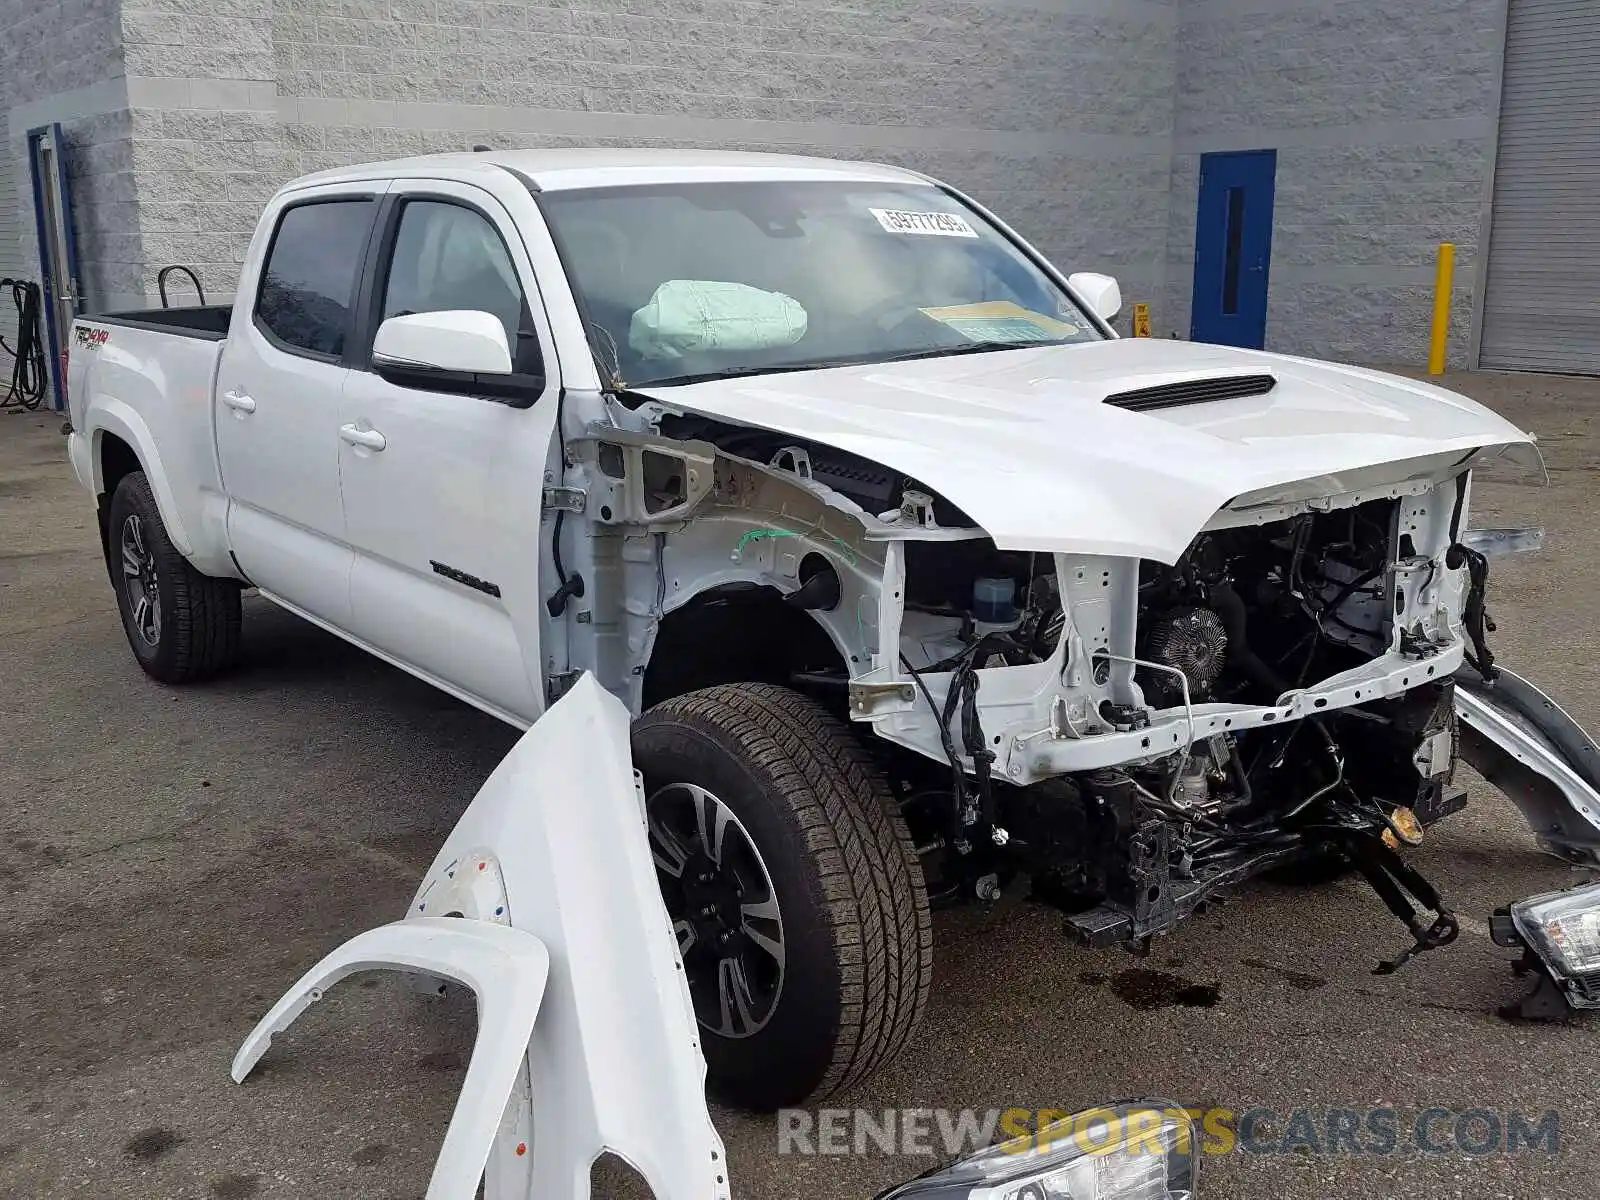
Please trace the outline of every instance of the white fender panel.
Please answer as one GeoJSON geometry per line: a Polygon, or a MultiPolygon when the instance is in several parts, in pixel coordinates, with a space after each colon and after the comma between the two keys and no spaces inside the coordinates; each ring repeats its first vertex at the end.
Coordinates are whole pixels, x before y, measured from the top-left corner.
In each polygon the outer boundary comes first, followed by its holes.
{"type": "Polygon", "coordinates": [[[1461,721],[1461,755],[1518,807],[1542,847],[1567,860],[1600,866],[1600,747],[1556,702],[1512,670],[1497,666],[1497,681],[1487,685],[1466,667],[1458,673],[1453,702],[1461,721]]]}
{"type": "Polygon", "coordinates": [[[479,1030],[471,1062],[430,1185],[428,1200],[470,1200],[482,1176],[485,1200],[588,1200],[593,1160],[607,1150],[628,1162],[647,1181],[657,1200],[729,1200],[726,1159],[705,1102],[705,1064],[677,943],[659,893],[638,780],[631,768],[628,710],[587,674],[524,735],[484,784],[440,852],[403,920],[362,934],[332,953],[302,978],[259,1023],[233,1060],[233,1078],[241,1082],[278,1034],[335,982],[359,970],[392,969],[470,987],[479,1001],[479,1030]]]}
{"type": "MultiPolygon", "coordinates": [[[[500,1193],[506,1200],[554,1197],[588,1200],[592,1160],[609,1149],[644,1176],[658,1200],[726,1200],[729,1194],[724,1148],[710,1121],[704,1093],[705,1065],[679,952],[660,896],[629,746],[630,715],[587,673],[516,745],[484,785],[445,844],[411,906],[412,916],[423,916],[447,902],[455,912],[486,905],[493,889],[459,885],[460,878],[487,878],[494,872],[484,861],[491,853],[502,877],[511,926],[535,935],[551,952],[551,972],[544,1005],[528,1049],[535,1153],[514,1160],[497,1149],[496,1162],[525,1167],[518,1188],[500,1193]]],[[[493,909],[465,914],[494,921],[493,909]]]]}
{"type": "Polygon", "coordinates": [[[297,982],[255,1027],[235,1056],[231,1070],[234,1081],[242,1083],[274,1039],[335,984],[353,974],[371,970],[408,970],[469,987],[477,998],[478,1030],[471,1061],[428,1186],[427,1200],[473,1200],[500,1127],[507,1100],[523,1070],[525,1050],[544,995],[550,962],[546,949],[533,935],[509,927],[469,920],[426,918],[396,922],[358,935],[328,955],[297,982]]]}

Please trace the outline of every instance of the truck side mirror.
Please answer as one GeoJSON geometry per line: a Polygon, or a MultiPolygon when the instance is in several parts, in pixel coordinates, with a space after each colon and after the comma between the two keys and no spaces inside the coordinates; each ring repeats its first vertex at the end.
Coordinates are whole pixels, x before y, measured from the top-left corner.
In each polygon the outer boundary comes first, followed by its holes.
{"type": "Polygon", "coordinates": [[[1120,287],[1116,279],[1107,275],[1089,272],[1081,272],[1070,275],[1067,282],[1076,295],[1097,315],[1108,322],[1117,316],[1122,306],[1120,287]]]}
{"type": "Polygon", "coordinates": [[[520,408],[531,406],[544,386],[542,377],[514,373],[510,344],[502,320],[487,312],[472,310],[445,310],[394,316],[383,321],[375,334],[371,356],[372,370],[388,381],[402,387],[487,396],[520,408]]]}
{"type": "Polygon", "coordinates": [[[448,310],[392,316],[381,323],[374,340],[372,358],[375,369],[391,366],[430,368],[439,371],[509,374],[512,368],[509,344],[501,320],[486,312],[471,310],[448,310]]]}

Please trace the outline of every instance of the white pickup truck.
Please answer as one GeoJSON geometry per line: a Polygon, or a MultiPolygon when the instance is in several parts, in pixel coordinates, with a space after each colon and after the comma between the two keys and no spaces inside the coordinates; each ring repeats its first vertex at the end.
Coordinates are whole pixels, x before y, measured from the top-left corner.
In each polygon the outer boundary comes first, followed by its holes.
{"type": "Polygon", "coordinates": [[[629,709],[657,872],[686,969],[713,1085],[736,1103],[771,1108],[856,1082],[911,1042],[933,978],[929,901],[990,900],[1021,878],[1088,944],[1146,946],[1223,888],[1265,869],[1360,868],[1411,933],[1407,954],[1448,943],[1457,925],[1446,903],[1397,853],[1464,798],[1452,779],[1458,748],[1519,804],[1542,845],[1570,860],[1600,862],[1599,757],[1590,738],[1530,685],[1494,665],[1483,636],[1487,538],[1466,529],[1470,471],[1495,455],[1539,464],[1532,437],[1467,398],[1375,371],[1175,341],[1117,338],[1117,284],[1098,274],[1065,277],[990,213],[948,186],[899,168],[774,156],[610,150],[469,153],[359,166],[294,181],[266,206],[231,306],[83,318],[70,348],[71,462],[98,505],[108,567],[132,650],[153,678],[175,684],[225,669],[238,658],[243,586],[504,720],[525,727],[586,671],[629,709]]]}

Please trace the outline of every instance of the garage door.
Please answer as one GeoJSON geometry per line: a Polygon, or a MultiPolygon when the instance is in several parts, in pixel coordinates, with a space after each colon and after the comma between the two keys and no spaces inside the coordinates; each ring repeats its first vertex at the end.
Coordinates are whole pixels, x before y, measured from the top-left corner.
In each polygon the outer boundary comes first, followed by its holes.
{"type": "Polygon", "coordinates": [[[1592,0],[1511,0],[1481,346],[1482,367],[1600,374],[1600,187],[1600,4],[1592,0]]]}
{"type": "MultiPolygon", "coordinates": [[[[10,159],[10,146],[0,136],[0,278],[35,277],[37,272],[24,270],[18,197],[14,185],[13,167],[10,159]]],[[[10,288],[0,291],[0,337],[9,347],[15,347],[16,311],[10,288]]],[[[10,379],[11,358],[0,352],[0,396],[4,395],[10,379]]]]}

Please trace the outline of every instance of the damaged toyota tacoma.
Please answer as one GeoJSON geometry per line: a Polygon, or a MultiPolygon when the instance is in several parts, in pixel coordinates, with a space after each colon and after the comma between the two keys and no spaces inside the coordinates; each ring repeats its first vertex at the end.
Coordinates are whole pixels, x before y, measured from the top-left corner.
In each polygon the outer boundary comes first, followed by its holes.
{"type": "Polygon", "coordinates": [[[1485,589],[1490,556],[1517,538],[1469,529],[1471,472],[1498,457],[1541,469],[1531,436],[1463,396],[1373,371],[1207,345],[1117,337],[1118,285],[1101,274],[1063,275],[994,216],[957,191],[910,171],[857,163],[701,151],[491,151],[352,167],[294,181],[267,205],[231,304],[82,318],[70,346],[71,462],[98,502],[106,559],[129,642],[145,671],[167,684],[205,678],[237,660],[245,587],[506,721],[525,728],[586,673],[628,710],[652,853],[716,1091],[743,1105],[772,1108],[856,1083],[913,1042],[933,978],[929,906],[1027,889],[1085,943],[1145,948],[1224,889],[1262,871],[1359,870],[1407,927],[1384,970],[1455,937],[1451,908],[1403,857],[1425,827],[1462,806],[1458,756],[1505,789],[1545,848],[1574,862],[1600,862],[1595,744],[1558,707],[1491,657],[1485,589]]]}

